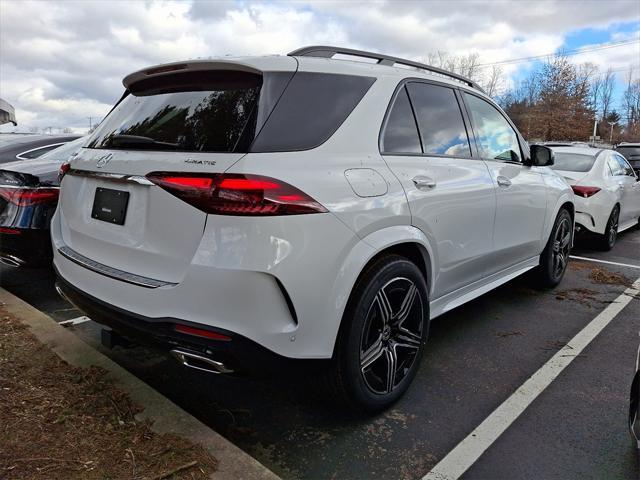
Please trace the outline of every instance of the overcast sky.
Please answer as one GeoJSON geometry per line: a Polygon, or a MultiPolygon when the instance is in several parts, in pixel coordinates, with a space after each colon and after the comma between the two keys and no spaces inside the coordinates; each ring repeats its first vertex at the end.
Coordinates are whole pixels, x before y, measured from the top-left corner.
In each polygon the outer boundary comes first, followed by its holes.
{"type": "MultiPolygon", "coordinates": [[[[135,70],[158,63],[209,56],[256,54],[282,54],[304,45],[325,44],[378,51],[417,60],[424,59],[429,52],[445,51],[456,56],[477,51],[483,63],[547,54],[560,50],[587,49],[605,43],[628,41],[640,38],[640,0],[466,1],[301,1],[297,2],[209,1],[150,1],[98,0],[45,2],[41,1],[0,0],[0,96],[15,106],[20,132],[33,127],[70,127],[78,131],[87,130],[90,115],[94,121],[105,115],[122,93],[121,77],[135,70]]],[[[578,63],[590,60],[605,69],[611,66],[619,77],[618,94],[630,68],[640,75],[640,42],[586,53],[571,58],[578,63]]],[[[519,78],[532,63],[522,62],[504,67],[510,79],[519,78]]],[[[13,131],[6,124],[0,131],[13,131]]]]}

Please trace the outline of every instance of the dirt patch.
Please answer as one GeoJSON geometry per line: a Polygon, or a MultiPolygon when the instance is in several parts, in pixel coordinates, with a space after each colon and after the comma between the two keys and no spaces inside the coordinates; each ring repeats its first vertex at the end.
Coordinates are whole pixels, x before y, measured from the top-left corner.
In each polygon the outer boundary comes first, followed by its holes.
{"type": "Polygon", "coordinates": [[[519,336],[523,335],[523,333],[519,331],[497,331],[499,332],[495,332],[495,335],[500,338],[505,338],[515,336],[519,336]]]}
{"type": "Polygon", "coordinates": [[[590,289],[582,288],[577,288],[575,289],[564,290],[556,292],[555,298],[562,301],[564,300],[568,300],[576,302],[591,308],[593,302],[607,303],[608,302],[603,302],[597,299],[598,292],[590,289]]]}
{"type": "Polygon", "coordinates": [[[0,306],[0,446],[0,478],[7,479],[133,479],[138,480],[165,479],[206,479],[215,469],[216,461],[202,448],[173,435],[153,433],[148,423],[137,421],[133,416],[141,410],[125,393],[105,379],[105,371],[96,367],[81,369],[68,365],[37,340],[26,327],[0,306]]]}
{"type": "Polygon", "coordinates": [[[577,261],[575,260],[571,260],[568,265],[571,269],[578,271],[589,270],[596,268],[594,265],[588,262],[577,261]]]}
{"type": "Polygon", "coordinates": [[[606,270],[598,267],[591,270],[589,277],[593,282],[601,284],[620,285],[626,286],[628,287],[632,285],[632,281],[624,275],[606,270]]]}

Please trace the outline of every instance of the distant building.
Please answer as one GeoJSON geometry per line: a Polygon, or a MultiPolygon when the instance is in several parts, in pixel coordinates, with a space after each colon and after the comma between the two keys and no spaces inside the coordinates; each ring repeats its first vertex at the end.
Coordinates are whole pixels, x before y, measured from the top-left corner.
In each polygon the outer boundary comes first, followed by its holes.
{"type": "Polygon", "coordinates": [[[8,123],[13,123],[15,127],[17,124],[15,116],[15,111],[14,107],[0,97],[0,125],[8,123]]]}

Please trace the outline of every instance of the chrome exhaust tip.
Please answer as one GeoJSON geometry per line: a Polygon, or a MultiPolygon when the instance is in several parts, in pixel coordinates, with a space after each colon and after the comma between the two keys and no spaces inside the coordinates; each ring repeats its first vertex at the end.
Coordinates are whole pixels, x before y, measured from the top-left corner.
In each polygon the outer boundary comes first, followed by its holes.
{"type": "Polygon", "coordinates": [[[26,263],[25,261],[15,256],[11,255],[0,255],[0,264],[4,265],[9,267],[16,268],[20,267],[26,263]]]}
{"type": "Polygon", "coordinates": [[[57,282],[54,285],[56,291],[61,298],[70,303],[71,303],[60,287],[57,282]]]}
{"type": "Polygon", "coordinates": [[[178,349],[174,349],[169,352],[176,360],[184,366],[197,370],[203,371],[216,374],[224,374],[233,373],[233,370],[229,369],[221,362],[190,352],[178,349]]]}

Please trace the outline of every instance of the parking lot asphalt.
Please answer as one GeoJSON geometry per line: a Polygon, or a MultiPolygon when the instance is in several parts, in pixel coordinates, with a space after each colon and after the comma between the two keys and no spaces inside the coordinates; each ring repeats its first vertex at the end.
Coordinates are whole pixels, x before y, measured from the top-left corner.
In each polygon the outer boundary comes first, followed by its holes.
{"type": "MultiPolygon", "coordinates": [[[[307,382],[278,379],[263,380],[228,378],[184,369],[166,355],[142,347],[106,349],[100,344],[100,326],[88,320],[68,328],[223,435],[284,478],[341,479],[380,478],[418,479],[426,474],[545,363],[624,291],[626,286],[640,277],[640,229],[622,233],[614,250],[606,253],[591,249],[588,242],[578,242],[572,255],[625,265],[573,259],[561,285],[550,292],[532,289],[525,275],[435,320],[420,370],[409,392],[391,410],[371,418],[355,417],[326,402],[307,382]]],[[[467,479],[494,478],[637,478],[636,454],[627,430],[628,395],[634,369],[640,329],[640,299],[633,299],[463,475],[467,479]]],[[[11,270],[1,267],[0,285],[61,322],[83,315],[55,294],[51,270],[11,270]]]]}

